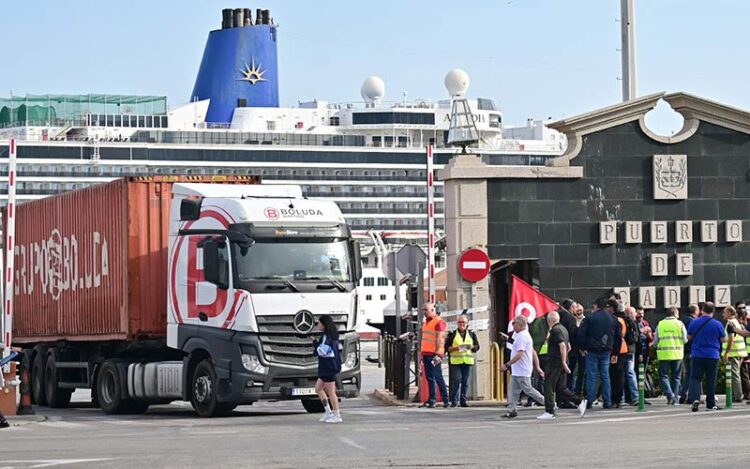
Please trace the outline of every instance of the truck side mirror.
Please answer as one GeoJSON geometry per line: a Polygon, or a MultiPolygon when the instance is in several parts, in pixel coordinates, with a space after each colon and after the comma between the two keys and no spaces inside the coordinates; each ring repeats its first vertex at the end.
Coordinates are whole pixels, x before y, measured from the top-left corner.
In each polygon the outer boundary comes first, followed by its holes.
{"type": "Polygon", "coordinates": [[[229,289],[229,263],[227,243],[223,240],[218,240],[210,238],[206,238],[201,244],[203,251],[203,268],[205,280],[216,285],[220,288],[225,289],[229,289]]]}
{"type": "Polygon", "coordinates": [[[353,254],[354,270],[353,274],[354,278],[354,283],[357,284],[362,277],[362,264],[360,247],[358,241],[352,240],[350,242],[350,248],[353,254]]]}

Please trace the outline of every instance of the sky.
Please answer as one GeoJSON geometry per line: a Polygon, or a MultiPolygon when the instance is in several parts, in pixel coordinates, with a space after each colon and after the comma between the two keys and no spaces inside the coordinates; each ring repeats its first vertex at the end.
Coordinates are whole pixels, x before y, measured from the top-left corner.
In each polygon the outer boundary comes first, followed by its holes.
{"type": "MultiPolygon", "coordinates": [[[[209,30],[220,28],[222,7],[268,8],[279,26],[279,69],[282,106],[313,98],[335,102],[359,101],[360,84],[369,75],[379,75],[386,83],[386,100],[417,99],[447,99],[443,78],[451,68],[462,68],[472,76],[468,96],[492,98],[499,104],[506,124],[523,124],[527,118],[564,118],[620,102],[620,0],[505,0],[483,1],[403,0],[397,1],[265,0],[261,3],[231,3],[224,0],[130,0],[121,2],[84,0],[4,0],[0,17],[0,96],[31,94],[78,94],[91,93],[167,95],[170,105],[188,102],[209,30]]],[[[638,96],[663,91],[684,91],[744,109],[750,109],[750,63],[744,51],[750,40],[750,2],[743,0],[635,0],[638,96]]],[[[665,104],[646,116],[650,127],[665,136],[679,129],[682,120],[665,104]]]]}

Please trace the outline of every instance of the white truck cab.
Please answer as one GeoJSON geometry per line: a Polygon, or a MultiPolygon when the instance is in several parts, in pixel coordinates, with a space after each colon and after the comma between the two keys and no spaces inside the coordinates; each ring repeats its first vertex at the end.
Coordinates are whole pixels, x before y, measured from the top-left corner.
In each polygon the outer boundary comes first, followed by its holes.
{"type": "Polygon", "coordinates": [[[361,274],[359,248],[335,202],[303,198],[299,186],[192,184],[174,184],[170,219],[167,346],[185,353],[184,361],[129,365],[129,382],[132,397],[145,399],[182,398],[191,402],[200,416],[220,414],[241,404],[270,399],[301,399],[306,409],[312,412],[323,410],[314,390],[318,367],[311,342],[318,336],[316,325],[318,316],[329,314],[339,326],[343,367],[336,384],[343,397],[356,397],[360,390],[359,339],[355,332],[357,304],[356,286],[361,274]]]}

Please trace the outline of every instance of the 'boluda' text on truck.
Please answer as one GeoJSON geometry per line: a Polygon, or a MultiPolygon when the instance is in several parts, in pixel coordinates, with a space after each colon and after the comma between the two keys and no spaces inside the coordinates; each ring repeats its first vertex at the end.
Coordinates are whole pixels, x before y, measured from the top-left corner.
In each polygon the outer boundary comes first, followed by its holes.
{"type": "Polygon", "coordinates": [[[360,387],[359,340],[355,330],[357,304],[356,287],[361,271],[359,250],[335,202],[304,198],[298,186],[260,185],[256,178],[223,177],[219,180],[190,177],[129,178],[27,203],[18,208],[16,234],[14,343],[24,348],[29,359],[32,397],[37,405],[66,407],[75,388],[92,388],[92,400],[107,413],[143,413],[150,405],[179,400],[190,401],[200,416],[222,415],[238,405],[262,400],[299,399],[309,412],[323,411],[314,391],[317,363],[312,346],[318,316],[330,314],[341,330],[343,366],[336,385],[343,397],[357,397],[360,387]]]}

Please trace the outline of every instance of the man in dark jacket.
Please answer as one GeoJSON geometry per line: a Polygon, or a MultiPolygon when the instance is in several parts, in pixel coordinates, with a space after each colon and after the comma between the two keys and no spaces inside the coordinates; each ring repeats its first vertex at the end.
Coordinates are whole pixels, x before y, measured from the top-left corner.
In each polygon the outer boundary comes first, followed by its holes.
{"type": "Polygon", "coordinates": [[[468,407],[467,400],[468,383],[474,363],[474,355],[480,348],[478,339],[474,332],[468,329],[468,317],[462,314],[457,321],[457,329],[447,334],[445,345],[450,357],[450,372],[451,376],[450,395],[451,407],[458,407],[460,394],[460,407],[468,407]]]}
{"type": "Polygon", "coordinates": [[[596,300],[596,311],[584,319],[579,330],[580,347],[586,357],[586,381],[588,406],[592,404],[596,398],[596,382],[598,377],[602,384],[602,393],[605,409],[611,408],[612,404],[611,386],[609,374],[610,361],[614,358],[612,354],[613,349],[619,351],[621,339],[620,329],[616,320],[612,315],[612,309],[606,297],[602,297],[596,300]]]}

